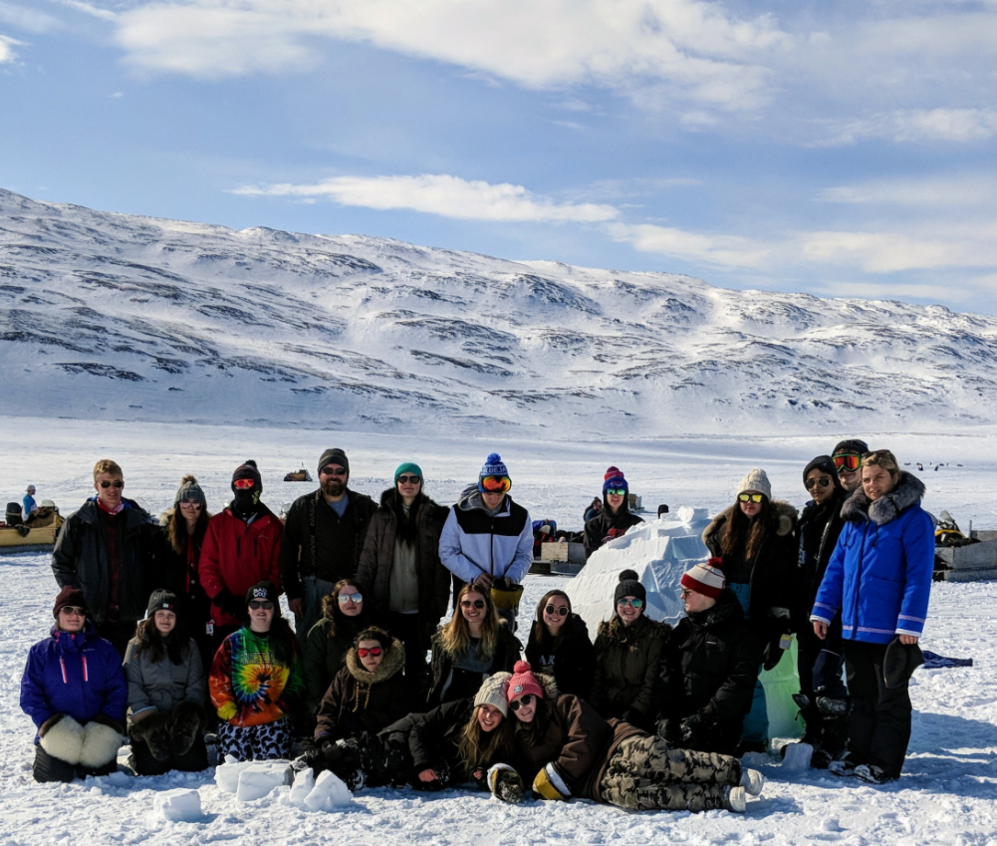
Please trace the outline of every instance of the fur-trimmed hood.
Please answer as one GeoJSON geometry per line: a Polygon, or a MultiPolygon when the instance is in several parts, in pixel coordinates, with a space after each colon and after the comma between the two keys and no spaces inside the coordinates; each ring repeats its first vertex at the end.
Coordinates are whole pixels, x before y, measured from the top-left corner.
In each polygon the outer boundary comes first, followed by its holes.
{"type": "Polygon", "coordinates": [[[360,684],[372,685],[386,681],[396,675],[403,669],[405,662],[404,644],[396,638],[392,638],[391,648],[387,651],[381,663],[372,674],[363,667],[357,654],[356,647],[351,648],[345,655],[345,666],[352,677],[360,684]]]}
{"type": "Polygon", "coordinates": [[[881,527],[895,519],[910,507],[919,503],[926,490],[925,485],[916,477],[904,471],[900,471],[898,482],[892,491],[876,501],[871,501],[864,492],[861,486],[854,491],[842,507],[842,517],[853,522],[870,521],[881,527]]]}
{"type": "MultiPolygon", "coordinates": [[[[796,508],[785,501],[773,500],[771,506],[774,512],[774,525],[777,536],[786,536],[792,533],[799,513],[796,508]]],[[[705,545],[713,549],[710,541],[714,536],[718,536],[729,519],[734,509],[738,507],[737,502],[716,515],[703,532],[701,538],[705,545]]]]}

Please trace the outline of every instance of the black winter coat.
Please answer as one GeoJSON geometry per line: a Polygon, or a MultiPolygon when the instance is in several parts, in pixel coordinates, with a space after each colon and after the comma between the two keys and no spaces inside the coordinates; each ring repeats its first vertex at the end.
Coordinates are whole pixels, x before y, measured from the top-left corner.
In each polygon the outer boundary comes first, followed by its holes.
{"type": "Polygon", "coordinates": [[[160,525],[153,528],[152,541],[156,572],[160,575],[161,587],[176,593],[181,600],[181,617],[189,631],[203,634],[205,624],[211,617],[210,600],[200,583],[198,568],[201,549],[207,529],[207,520],[201,521],[196,527],[193,536],[187,536],[184,529],[183,534],[193,549],[193,554],[188,557],[188,550],[177,553],[169,540],[169,525],[171,520],[183,518],[165,513],[160,516],[160,525]]]}
{"type": "MultiPolygon", "coordinates": [[[[461,697],[450,688],[454,673],[454,659],[443,649],[439,631],[432,640],[431,673],[430,689],[427,698],[427,708],[432,708],[461,697]]],[[[515,664],[520,658],[523,646],[510,629],[505,620],[501,620],[495,650],[489,670],[481,676],[480,682],[485,676],[500,672],[512,672],[515,664]]]]}
{"type": "MultiPolygon", "coordinates": [[[[560,693],[573,694],[583,699],[589,700],[595,671],[595,651],[584,620],[578,615],[571,611],[562,626],[562,633],[556,637],[551,637],[541,619],[536,619],[533,623],[525,650],[525,656],[535,674],[553,675],[560,693]]],[[[538,618],[542,613],[542,609],[538,609],[538,618]]]]}
{"type": "MultiPolygon", "coordinates": [[[[798,569],[792,606],[793,618],[798,630],[811,628],[809,620],[820,585],[837,542],[845,523],[840,511],[849,494],[839,488],[828,501],[818,507],[812,500],[805,506],[798,527],[799,545],[798,569]]],[[[829,628],[827,648],[832,648],[841,641],[841,616],[838,612],[829,628]]]]}
{"type": "Polygon", "coordinates": [[[604,504],[603,510],[596,516],[586,522],[584,529],[585,555],[587,560],[595,550],[602,546],[610,531],[615,530],[615,536],[622,536],[630,527],[644,522],[642,518],[630,512],[625,502],[614,516],[610,511],[608,506],[604,504]]]}
{"type": "Polygon", "coordinates": [[[380,733],[379,738],[388,748],[397,749],[401,752],[397,759],[411,761],[411,772],[402,775],[408,780],[412,780],[421,772],[428,769],[449,773],[449,783],[459,783],[468,779],[469,774],[463,773],[459,753],[459,745],[462,734],[474,712],[473,699],[460,699],[445,703],[425,713],[411,713],[386,728],[380,733]]]}

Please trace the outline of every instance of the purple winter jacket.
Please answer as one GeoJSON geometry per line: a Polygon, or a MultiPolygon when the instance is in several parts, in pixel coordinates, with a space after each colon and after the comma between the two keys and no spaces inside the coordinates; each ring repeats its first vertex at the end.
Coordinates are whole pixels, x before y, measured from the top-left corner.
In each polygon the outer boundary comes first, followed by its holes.
{"type": "Polygon", "coordinates": [[[29,715],[39,729],[46,720],[59,713],[67,714],[83,725],[99,714],[124,725],[127,697],[127,686],[119,654],[110,642],[97,636],[89,619],[80,633],[63,632],[53,625],[51,636],[31,646],[21,684],[20,703],[22,710],[29,715]]]}

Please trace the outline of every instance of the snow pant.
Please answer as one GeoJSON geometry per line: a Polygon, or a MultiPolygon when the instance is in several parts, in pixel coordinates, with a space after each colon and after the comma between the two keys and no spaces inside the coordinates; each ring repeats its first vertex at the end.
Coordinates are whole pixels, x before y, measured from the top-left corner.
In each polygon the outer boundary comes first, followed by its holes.
{"type": "Polygon", "coordinates": [[[912,711],[907,682],[895,689],[886,688],[883,673],[883,666],[887,645],[857,641],[845,641],[845,652],[848,686],[852,701],[852,710],[848,720],[848,733],[847,750],[852,761],[857,764],[866,763],[878,766],[890,777],[899,777],[904,761],[911,732],[912,711]]]}
{"type": "Polygon", "coordinates": [[[612,756],[598,785],[602,801],[631,810],[688,810],[694,812],[723,808],[726,788],[737,785],[741,777],[741,763],[732,756],[692,751],[671,746],[659,737],[643,735],[625,739],[612,756]]]}
{"type": "Polygon", "coordinates": [[[237,761],[290,759],[292,740],[292,720],[287,717],[266,724],[243,727],[235,726],[226,721],[220,721],[218,730],[219,756],[222,761],[231,754],[237,761]]]}
{"type": "Polygon", "coordinates": [[[382,623],[392,635],[403,643],[405,650],[405,663],[404,674],[414,689],[426,693],[429,684],[428,675],[427,652],[430,644],[423,636],[423,617],[422,613],[404,614],[390,611],[386,611],[383,615],[382,623]]]}
{"type": "Polygon", "coordinates": [[[301,583],[303,591],[303,612],[299,615],[295,614],[295,632],[302,650],[305,648],[308,632],[322,614],[322,602],[324,597],[332,593],[335,583],[311,575],[301,577],[301,583]]]}
{"type": "Polygon", "coordinates": [[[162,775],[173,770],[188,772],[201,772],[209,767],[206,745],[202,734],[198,733],[192,746],[186,753],[179,755],[174,754],[165,760],[160,760],[153,756],[146,742],[141,740],[132,739],[129,760],[130,765],[137,775],[144,776],[151,776],[162,775]]]}
{"type": "Polygon", "coordinates": [[[32,775],[35,781],[40,783],[55,782],[70,782],[76,779],[83,779],[89,776],[96,776],[107,775],[117,770],[117,761],[115,757],[105,765],[95,768],[89,768],[79,764],[73,765],[51,755],[44,750],[40,745],[36,745],[35,750],[35,757],[32,767],[32,775]]]}
{"type": "Polygon", "coordinates": [[[825,715],[819,711],[816,702],[818,696],[842,700],[846,699],[847,691],[841,676],[844,658],[839,632],[837,643],[829,643],[831,638],[821,641],[810,628],[800,630],[798,637],[798,671],[800,682],[800,691],[809,701],[809,706],[800,709],[807,729],[803,741],[810,743],[816,748],[822,748],[833,758],[841,752],[847,731],[843,716],[825,715]]]}

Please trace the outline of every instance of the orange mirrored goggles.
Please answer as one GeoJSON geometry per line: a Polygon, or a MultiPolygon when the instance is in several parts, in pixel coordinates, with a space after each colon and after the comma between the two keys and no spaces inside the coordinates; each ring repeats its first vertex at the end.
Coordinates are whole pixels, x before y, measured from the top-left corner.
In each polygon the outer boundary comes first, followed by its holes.
{"type": "Polygon", "coordinates": [[[507,476],[487,476],[480,479],[478,486],[480,491],[484,493],[507,493],[511,488],[511,479],[507,476]]]}

